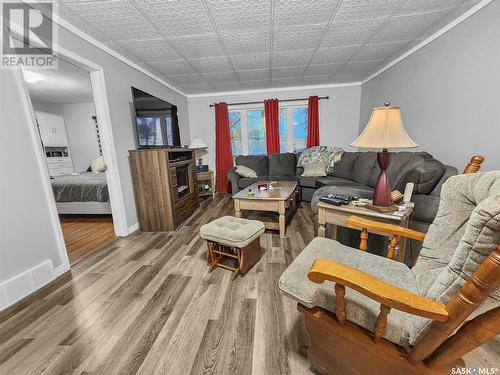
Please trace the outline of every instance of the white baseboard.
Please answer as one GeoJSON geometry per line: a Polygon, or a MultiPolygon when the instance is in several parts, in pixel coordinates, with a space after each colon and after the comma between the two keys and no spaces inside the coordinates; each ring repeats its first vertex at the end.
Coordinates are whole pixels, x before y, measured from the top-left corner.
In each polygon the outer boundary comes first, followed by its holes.
{"type": "Polygon", "coordinates": [[[7,280],[0,283],[0,311],[17,302],[52,281],[61,274],[67,271],[69,269],[65,264],[54,269],[53,264],[51,260],[47,260],[7,280]]]}
{"type": "Polygon", "coordinates": [[[139,223],[135,223],[135,224],[129,227],[128,230],[128,234],[130,234],[138,230],[139,230],[139,223]]]}

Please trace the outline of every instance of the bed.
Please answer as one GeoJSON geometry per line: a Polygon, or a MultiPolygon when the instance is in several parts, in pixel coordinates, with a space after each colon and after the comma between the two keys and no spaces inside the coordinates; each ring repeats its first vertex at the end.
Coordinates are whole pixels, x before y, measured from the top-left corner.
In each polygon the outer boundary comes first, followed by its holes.
{"type": "Polygon", "coordinates": [[[109,196],[105,172],[94,173],[92,172],[84,172],[54,177],[51,181],[54,195],[59,214],[111,214],[111,209],[109,201],[109,196]]]}

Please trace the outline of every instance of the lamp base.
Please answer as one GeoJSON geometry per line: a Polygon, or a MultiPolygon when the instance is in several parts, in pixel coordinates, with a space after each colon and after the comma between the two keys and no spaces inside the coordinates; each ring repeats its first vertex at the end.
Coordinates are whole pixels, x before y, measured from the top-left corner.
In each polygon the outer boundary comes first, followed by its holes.
{"type": "Polygon", "coordinates": [[[391,190],[388,175],[386,171],[390,164],[391,158],[390,154],[387,149],[383,149],[383,151],[377,153],[377,160],[381,171],[377,179],[373,197],[373,205],[381,207],[391,207],[391,190]]]}

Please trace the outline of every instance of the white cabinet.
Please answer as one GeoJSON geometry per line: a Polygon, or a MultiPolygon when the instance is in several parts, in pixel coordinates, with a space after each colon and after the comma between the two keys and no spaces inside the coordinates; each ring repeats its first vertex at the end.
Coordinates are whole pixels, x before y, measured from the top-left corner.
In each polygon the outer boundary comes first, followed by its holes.
{"type": "Polygon", "coordinates": [[[68,142],[64,120],[62,116],[54,114],[44,112],[36,111],[36,116],[40,131],[42,141],[45,147],[59,147],[68,146],[68,142]]]}

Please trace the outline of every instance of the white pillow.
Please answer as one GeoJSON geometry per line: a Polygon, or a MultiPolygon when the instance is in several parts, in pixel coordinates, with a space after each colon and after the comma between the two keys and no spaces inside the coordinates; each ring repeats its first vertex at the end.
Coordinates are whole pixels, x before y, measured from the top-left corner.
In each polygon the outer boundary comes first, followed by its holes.
{"type": "Polygon", "coordinates": [[[257,175],[255,171],[250,168],[247,167],[242,165],[238,165],[236,168],[236,173],[237,173],[242,177],[250,178],[255,177],[257,177],[257,175]]]}
{"type": "Polygon", "coordinates": [[[301,176],[306,177],[322,177],[327,175],[326,172],[326,166],[322,163],[312,163],[304,165],[304,170],[301,176]]]}
{"type": "Polygon", "coordinates": [[[105,170],[105,165],[103,157],[104,156],[100,156],[94,160],[90,163],[90,167],[92,172],[104,172],[105,170]]]}

